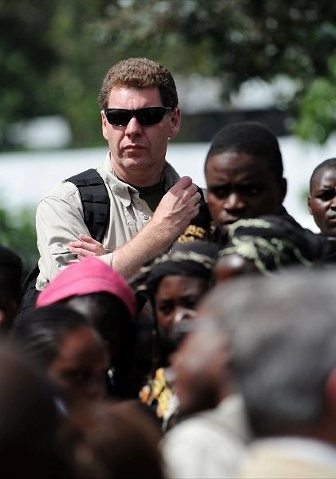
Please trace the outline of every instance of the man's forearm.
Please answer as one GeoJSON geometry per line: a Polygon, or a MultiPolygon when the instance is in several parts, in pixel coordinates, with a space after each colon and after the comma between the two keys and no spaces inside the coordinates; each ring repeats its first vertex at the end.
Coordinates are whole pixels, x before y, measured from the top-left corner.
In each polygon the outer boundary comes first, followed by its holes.
{"type": "Polygon", "coordinates": [[[138,272],[140,267],[157,256],[162,254],[168,250],[175,239],[172,237],[171,233],[156,226],[150,222],[131,240],[129,242],[113,251],[112,256],[112,266],[125,277],[128,279],[138,272]]]}

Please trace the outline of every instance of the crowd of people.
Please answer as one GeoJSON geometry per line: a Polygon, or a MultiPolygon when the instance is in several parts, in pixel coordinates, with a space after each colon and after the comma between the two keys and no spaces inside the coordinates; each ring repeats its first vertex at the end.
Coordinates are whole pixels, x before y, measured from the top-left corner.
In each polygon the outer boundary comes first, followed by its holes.
{"type": "Polygon", "coordinates": [[[23,257],[0,245],[0,454],[3,476],[66,479],[185,479],[242,478],[315,479],[336,477],[336,324],[333,279],[336,256],[336,158],[324,160],[311,174],[307,206],[321,233],[303,228],[283,207],[287,186],[278,139],[264,124],[246,122],[224,125],[214,137],[205,160],[206,189],[205,193],[187,177],[181,178],[166,160],[167,143],[180,131],[181,117],[174,79],[166,67],[146,58],[130,58],[111,66],[103,81],[98,99],[101,110],[102,133],[108,144],[108,153],[101,166],[62,181],[38,203],[36,216],[38,264],[23,282],[23,257]]]}

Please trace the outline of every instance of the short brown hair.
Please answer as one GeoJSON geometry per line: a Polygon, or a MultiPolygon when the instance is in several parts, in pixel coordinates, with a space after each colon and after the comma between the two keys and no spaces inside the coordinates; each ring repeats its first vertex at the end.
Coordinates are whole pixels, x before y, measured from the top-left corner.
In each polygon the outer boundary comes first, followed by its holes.
{"type": "Polygon", "coordinates": [[[108,100],[111,89],[115,87],[123,87],[140,89],[147,88],[153,88],[157,87],[159,90],[163,106],[174,107],[178,106],[178,99],[175,82],[171,74],[166,67],[150,59],[138,57],[140,58],[131,58],[118,62],[109,69],[103,81],[98,97],[98,102],[102,110],[108,107],[108,100]]]}

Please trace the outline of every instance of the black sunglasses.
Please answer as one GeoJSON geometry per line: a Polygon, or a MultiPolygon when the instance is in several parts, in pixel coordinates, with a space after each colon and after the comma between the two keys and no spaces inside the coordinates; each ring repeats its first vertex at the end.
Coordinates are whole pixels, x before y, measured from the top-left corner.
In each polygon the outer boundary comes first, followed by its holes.
{"type": "Polygon", "coordinates": [[[165,114],[173,110],[173,107],[150,107],[146,108],[132,110],[124,109],[110,108],[104,109],[105,116],[110,124],[116,126],[127,126],[131,118],[135,117],[139,123],[143,126],[149,126],[154,125],[160,123],[163,118],[165,114]]]}

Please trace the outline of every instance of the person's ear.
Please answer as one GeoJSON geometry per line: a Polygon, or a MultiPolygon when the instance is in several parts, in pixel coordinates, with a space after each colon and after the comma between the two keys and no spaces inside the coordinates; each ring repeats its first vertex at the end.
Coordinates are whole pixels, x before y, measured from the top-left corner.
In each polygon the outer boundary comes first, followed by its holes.
{"type": "Polygon", "coordinates": [[[180,129],[181,123],[181,112],[179,108],[177,106],[172,113],[170,115],[171,126],[170,129],[169,137],[173,138],[174,137],[177,135],[180,129]]]}
{"type": "Polygon", "coordinates": [[[311,215],[313,215],[313,212],[312,211],[310,201],[311,203],[311,196],[309,195],[307,199],[307,203],[308,209],[311,215]]]}
{"type": "Polygon", "coordinates": [[[287,181],[285,178],[281,178],[279,186],[280,191],[279,202],[281,206],[286,196],[287,192],[287,181]]]}
{"type": "Polygon", "coordinates": [[[336,368],[333,368],[330,373],[329,373],[325,383],[324,390],[324,397],[327,410],[328,413],[336,417],[336,368]]]}
{"type": "Polygon", "coordinates": [[[108,140],[107,127],[108,123],[105,115],[103,111],[101,111],[102,130],[103,136],[105,140],[108,140]]]}

